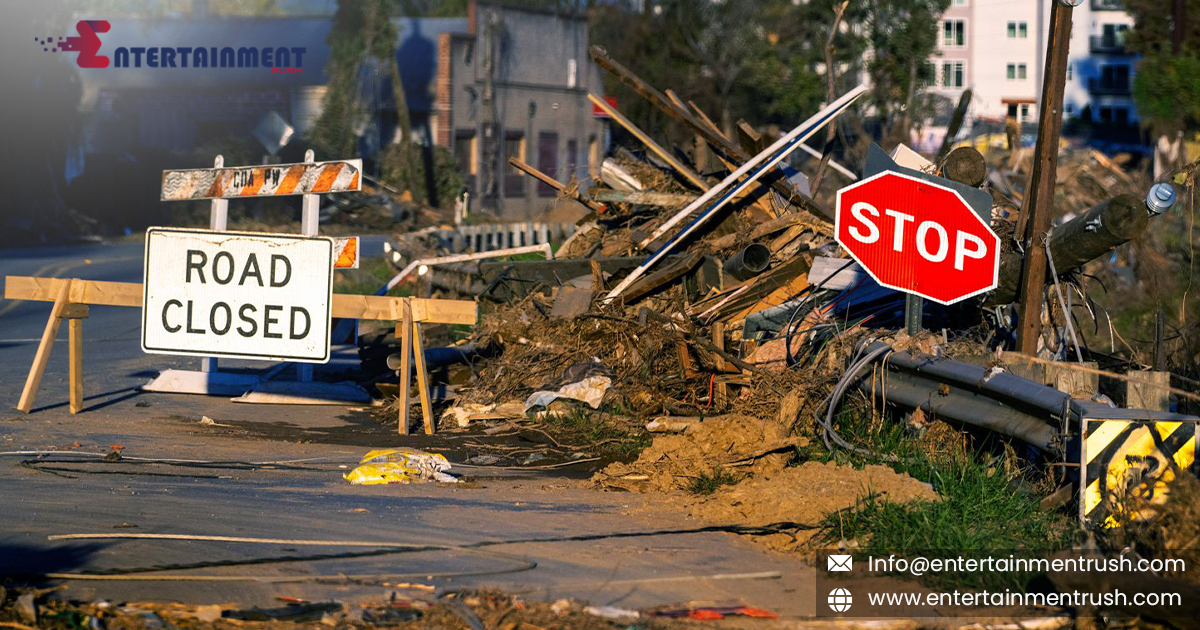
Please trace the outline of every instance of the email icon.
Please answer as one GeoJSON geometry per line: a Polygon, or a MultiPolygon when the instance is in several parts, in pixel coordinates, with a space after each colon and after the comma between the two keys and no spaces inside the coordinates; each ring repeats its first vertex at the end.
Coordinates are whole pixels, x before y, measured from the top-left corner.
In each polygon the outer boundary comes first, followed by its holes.
{"type": "Polygon", "coordinates": [[[831,554],[827,556],[827,571],[852,571],[852,555],[848,554],[831,554]]]}

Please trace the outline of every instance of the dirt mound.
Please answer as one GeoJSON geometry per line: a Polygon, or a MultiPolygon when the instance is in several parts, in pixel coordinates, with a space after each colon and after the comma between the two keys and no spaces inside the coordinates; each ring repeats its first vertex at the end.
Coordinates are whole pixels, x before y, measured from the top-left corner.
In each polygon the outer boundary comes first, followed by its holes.
{"type": "MultiPolygon", "coordinates": [[[[871,465],[859,470],[832,462],[824,463],[809,461],[799,466],[774,471],[722,489],[692,504],[690,510],[694,517],[717,524],[734,523],[746,525],[765,525],[782,522],[817,524],[829,513],[852,507],[859,501],[869,496],[879,500],[901,503],[918,500],[938,500],[938,496],[929,485],[882,465],[871,465]]],[[[803,532],[813,530],[802,530],[800,537],[783,534],[761,538],[771,547],[778,550],[792,549],[808,539],[803,532]]]]}
{"type": "Polygon", "coordinates": [[[643,492],[681,490],[690,487],[697,478],[721,469],[738,476],[758,475],[783,469],[793,447],[807,444],[807,438],[788,436],[786,427],[774,420],[766,420],[743,415],[730,415],[710,418],[689,426],[683,433],[656,437],[651,445],[642,451],[636,462],[611,464],[593,477],[593,482],[601,485],[643,492]]]}

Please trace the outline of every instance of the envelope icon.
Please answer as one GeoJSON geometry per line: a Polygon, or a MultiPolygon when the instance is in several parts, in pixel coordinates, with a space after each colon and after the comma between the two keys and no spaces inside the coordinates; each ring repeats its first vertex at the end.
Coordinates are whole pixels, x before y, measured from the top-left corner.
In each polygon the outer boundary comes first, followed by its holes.
{"type": "Polygon", "coordinates": [[[827,556],[827,571],[852,571],[852,555],[848,554],[831,554],[827,556]]]}

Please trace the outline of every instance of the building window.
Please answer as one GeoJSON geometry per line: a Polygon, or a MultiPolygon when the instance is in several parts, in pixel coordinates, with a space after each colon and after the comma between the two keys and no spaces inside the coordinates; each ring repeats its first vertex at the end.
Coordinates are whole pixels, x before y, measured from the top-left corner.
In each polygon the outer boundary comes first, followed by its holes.
{"type": "Polygon", "coordinates": [[[1027,64],[1023,63],[1009,63],[1007,66],[1007,71],[1006,75],[1008,80],[1023,80],[1027,78],[1027,64]]]}
{"type": "Polygon", "coordinates": [[[453,153],[460,172],[464,175],[464,183],[468,189],[475,190],[475,177],[478,172],[479,157],[478,146],[478,138],[473,130],[457,130],[454,136],[453,145],[453,153]]]}
{"type": "Polygon", "coordinates": [[[961,47],[965,46],[965,20],[943,20],[942,25],[942,43],[944,47],[961,47]]]}
{"type": "Polygon", "coordinates": [[[963,61],[946,61],[941,64],[940,84],[942,87],[957,88],[964,87],[965,65],[963,61]]]}
{"type": "Polygon", "coordinates": [[[565,168],[564,179],[568,185],[573,181],[577,180],[578,176],[576,172],[578,167],[578,141],[575,139],[568,139],[566,145],[565,168]]]}
{"type": "Polygon", "coordinates": [[[1028,26],[1026,21],[1019,22],[1011,21],[1007,23],[1007,34],[1008,38],[1013,38],[1026,39],[1028,36],[1028,26]]]}
{"type": "Polygon", "coordinates": [[[953,4],[956,6],[965,6],[968,4],[968,0],[953,0],[953,4]]]}
{"type": "Polygon", "coordinates": [[[1020,104],[1020,118],[1023,122],[1030,118],[1030,104],[1020,104]]]}
{"type": "Polygon", "coordinates": [[[525,162],[525,137],[521,131],[505,131],[504,144],[504,153],[506,161],[504,184],[504,196],[509,197],[521,197],[525,195],[525,177],[518,169],[508,163],[508,158],[515,158],[525,162]]]}
{"type": "MultiPolygon", "coordinates": [[[[537,162],[537,168],[551,178],[561,181],[558,172],[558,133],[542,131],[538,133],[537,162]]],[[[537,195],[543,197],[551,197],[557,194],[556,188],[538,180],[537,187],[537,195]]]]}
{"type": "Polygon", "coordinates": [[[456,162],[461,172],[473,175],[477,173],[478,161],[478,148],[476,136],[474,130],[458,130],[455,135],[453,149],[456,162]]]}

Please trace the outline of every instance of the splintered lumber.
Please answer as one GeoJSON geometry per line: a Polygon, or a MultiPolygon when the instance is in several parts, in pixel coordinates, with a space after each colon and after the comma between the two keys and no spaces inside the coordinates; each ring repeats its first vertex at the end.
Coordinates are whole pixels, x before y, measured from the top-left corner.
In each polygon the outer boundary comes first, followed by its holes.
{"type": "Polygon", "coordinates": [[[644,185],[631,174],[622,167],[612,158],[607,158],[601,163],[600,174],[601,181],[616,191],[627,192],[633,192],[642,191],[645,189],[644,185]]]}
{"type": "Polygon", "coordinates": [[[950,150],[963,125],[967,111],[971,102],[973,93],[972,89],[968,88],[962,93],[955,109],[952,114],[950,122],[947,128],[946,134],[934,160],[935,162],[939,162],[950,153],[950,150]]]}
{"type": "Polygon", "coordinates": [[[530,165],[515,157],[509,157],[508,163],[519,170],[552,187],[558,192],[567,196],[584,205],[590,209],[598,213],[602,213],[605,209],[603,205],[585,198],[576,190],[567,190],[566,186],[530,165]]]}
{"type": "MultiPolygon", "coordinates": [[[[332,317],[338,318],[395,321],[400,320],[400,309],[405,299],[409,301],[415,322],[474,325],[477,318],[477,304],[471,301],[340,294],[333,294],[332,317]]],[[[76,280],[71,285],[68,301],[73,304],[80,304],[135,307],[142,307],[143,284],[136,283],[84,280],[76,280]]],[[[56,300],[59,279],[16,276],[6,276],[4,298],[15,300],[51,301],[56,300]]]]}
{"type": "Polygon", "coordinates": [[[713,296],[692,305],[688,310],[691,315],[711,321],[732,322],[752,312],[781,304],[794,296],[808,286],[808,272],[810,263],[807,255],[798,255],[793,259],[750,280],[727,288],[713,296]]]}
{"type": "Polygon", "coordinates": [[[648,149],[695,186],[702,191],[708,190],[709,185],[702,176],[683,163],[634,124],[609,103],[593,94],[589,93],[588,98],[631,134],[644,144],[648,149]]]}
{"type": "Polygon", "coordinates": [[[603,202],[617,202],[643,205],[664,206],[678,206],[687,204],[695,201],[697,195],[654,192],[627,192],[615,190],[597,188],[590,192],[591,198],[603,202]]]}
{"type": "MultiPolygon", "coordinates": [[[[638,76],[610,57],[604,48],[593,45],[590,49],[590,56],[599,66],[609,72],[657,107],[669,115],[700,133],[709,144],[717,148],[735,161],[746,162],[750,157],[726,137],[698,119],[686,110],[676,106],[669,98],[642,80],[638,76]]],[[[816,216],[832,219],[832,214],[795,189],[787,180],[777,176],[770,184],[793,203],[816,216]]],[[[782,171],[775,170],[780,176],[782,171]]]]}
{"type": "Polygon", "coordinates": [[[629,286],[710,218],[720,212],[729,200],[749,187],[764,174],[774,168],[801,143],[847,108],[868,89],[865,85],[860,84],[779,139],[769,147],[732,173],[721,182],[660,226],[650,241],[660,235],[674,223],[681,221],[698,207],[719,194],[720,198],[715,201],[641,265],[633,271],[604,298],[606,302],[615,299],[629,286]]]}
{"type": "Polygon", "coordinates": [[[666,265],[661,269],[644,277],[632,286],[625,294],[624,299],[627,304],[631,304],[642,297],[690,272],[704,257],[700,251],[693,251],[666,265]]]}
{"type": "MultiPolygon", "coordinates": [[[[758,224],[744,237],[746,241],[754,242],[765,236],[799,225],[808,226],[810,222],[806,218],[795,214],[789,214],[767,221],[758,224]]],[[[734,233],[712,240],[711,245],[715,250],[723,250],[734,246],[743,235],[734,233]]]]}

